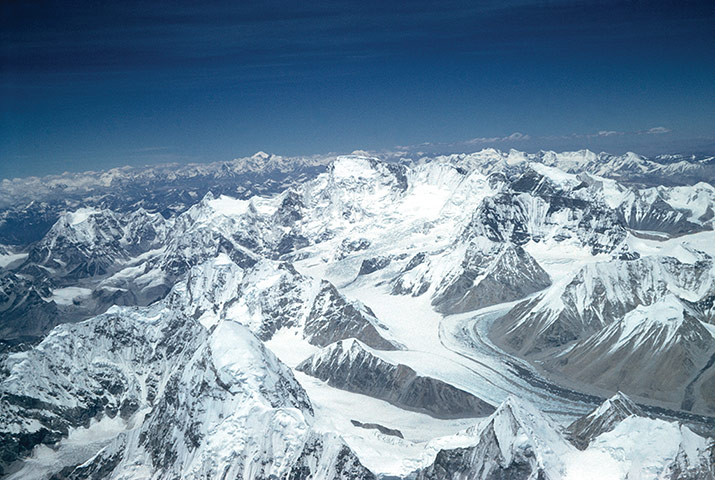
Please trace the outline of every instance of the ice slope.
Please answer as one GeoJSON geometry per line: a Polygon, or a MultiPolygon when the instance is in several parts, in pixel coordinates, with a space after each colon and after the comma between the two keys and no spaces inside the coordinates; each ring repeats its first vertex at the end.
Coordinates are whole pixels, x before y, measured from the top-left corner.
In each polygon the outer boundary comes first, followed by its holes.
{"type": "MultiPolygon", "coordinates": [[[[91,426],[92,419],[123,418],[127,426],[93,456],[63,456],[66,450],[61,440],[56,461],[71,460],[77,464],[61,464],[44,461],[47,468],[41,475],[60,472],[78,479],[101,474],[104,478],[151,478],[181,475],[185,478],[200,478],[234,474],[246,478],[327,476],[331,478],[371,478],[371,474],[337,436],[313,433],[311,427],[313,412],[310,401],[289,370],[247,328],[234,321],[216,319],[210,330],[169,301],[142,308],[115,308],[103,315],[78,324],[58,326],[37,348],[8,357],[4,366],[9,372],[2,382],[2,411],[3,463],[14,468],[12,461],[29,453],[28,448],[42,444],[52,444],[71,433],[91,426]]],[[[43,462],[30,461],[13,475],[24,479],[43,462]]],[[[44,456],[40,446],[34,458],[44,456]]]]}
{"type": "MultiPolygon", "coordinates": [[[[596,469],[607,465],[614,478],[666,479],[711,479],[714,474],[712,459],[713,442],[695,434],[688,428],[673,422],[668,422],[636,416],[631,416],[619,423],[613,430],[598,436],[582,454],[586,458],[580,467],[574,466],[574,472],[584,471],[584,466],[596,469]],[[587,463],[589,458],[599,459],[599,463],[587,463]]],[[[593,470],[589,473],[593,478],[593,470]]]]}

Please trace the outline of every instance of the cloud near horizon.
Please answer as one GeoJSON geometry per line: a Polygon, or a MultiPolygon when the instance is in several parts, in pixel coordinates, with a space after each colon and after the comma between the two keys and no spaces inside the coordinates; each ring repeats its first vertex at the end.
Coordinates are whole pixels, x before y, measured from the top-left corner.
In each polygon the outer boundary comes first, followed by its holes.
{"type": "Polygon", "coordinates": [[[667,128],[662,126],[657,126],[659,127],[654,127],[649,129],[644,133],[651,134],[662,134],[669,133],[672,131],[671,130],[667,128]]]}
{"type": "Polygon", "coordinates": [[[580,138],[615,137],[616,136],[636,136],[646,134],[650,135],[653,134],[664,134],[671,133],[672,130],[663,126],[656,126],[658,127],[653,127],[646,130],[630,131],[601,130],[596,133],[589,133],[585,134],[579,133],[574,133],[564,136],[557,136],[537,137],[535,138],[553,139],[560,138],[564,139],[569,138],[575,139],[580,138]]]}
{"type": "Polygon", "coordinates": [[[463,144],[468,145],[491,143],[497,143],[511,141],[526,141],[531,139],[530,135],[519,132],[515,132],[509,135],[501,137],[478,137],[462,142],[463,144]]]}
{"type": "Polygon", "coordinates": [[[517,142],[523,142],[527,144],[538,143],[545,141],[552,141],[586,139],[586,140],[593,139],[621,138],[626,139],[630,137],[632,138],[644,135],[660,135],[670,133],[673,131],[665,126],[658,126],[643,130],[634,131],[600,130],[595,133],[573,133],[566,135],[556,135],[534,136],[517,131],[508,135],[488,137],[475,137],[467,140],[452,142],[430,142],[428,141],[417,144],[407,145],[398,145],[394,147],[399,150],[410,151],[425,149],[445,148],[450,149],[463,147],[484,146],[517,142]]]}

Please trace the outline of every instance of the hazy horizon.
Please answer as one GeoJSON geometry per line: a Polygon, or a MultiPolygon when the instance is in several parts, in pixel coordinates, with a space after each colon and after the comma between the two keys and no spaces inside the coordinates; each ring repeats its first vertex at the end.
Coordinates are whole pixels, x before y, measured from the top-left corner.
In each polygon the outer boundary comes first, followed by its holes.
{"type": "Polygon", "coordinates": [[[564,1],[512,1],[504,2],[315,2],[300,4],[276,1],[247,4],[222,1],[199,6],[183,1],[168,7],[134,1],[99,6],[82,1],[63,6],[52,2],[5,2],[1,7],[0,66],[0,178],[35,176],[70,171],[103,170],[117,166],[230,160],[262,150],[290,157],[364,149],[381,152],[401,149],[451,152],[479,150],[484,147],[530,151],[588,149],[618,154],[629,150],[641,154],[715,152],[715,6],[712,2],[564,1]]]}
{"type": "Polygon", "coordinates": [[[322,160],[327,164],[335,157],[355,154],[384,159],[392,161],[402,158],[416,160],[456,154],[471,154],[490,149],[506,152],[513,150],[528,154],[536,154],[543,151],[553,151],[557,153],[572,152],[587,150],[597,154],[603,153],[616,156],[633,153],[650,159],[658,155],[692,155],[699,158],[706,158],[715,156],[711,151],[715,149],[685,152],[666,152],[648,155],[635,151],[627,149],[615,152],[585,148],[556,150],[547,148],[541,149],[522,149],[514,147],[503,147],[492,145],[486,145],[478,149],[464,150],[430,150],[430,148],[438,148],[439,144],[421,145],[422,150],[386,151],[378,151],[362,149],[358,149],[348,152],[329,152],[306,155],[288,155],[260,150],[251,154],[215,160],[206,160],[184,161],[169,160],[144,163],[139,162],[110,165],[94,168],[88,167],[83,169],[80,165],[74,164],[79,168],[53,171],[47,171],[37,175],[15,175],[3,176],[4,167],[0,167],[0,182],[18,180],[29,178],[38,178],[69,175],[79,175],[85,173],[100,173],[118,169],[131,169],[170,168],[174,166],[184,167],[197,166],[204,166],[212,164],[228,163],[238,160],[247,159],[263,153],[270,156],[274,156],[289,160],[309,159],[322,160]]]}

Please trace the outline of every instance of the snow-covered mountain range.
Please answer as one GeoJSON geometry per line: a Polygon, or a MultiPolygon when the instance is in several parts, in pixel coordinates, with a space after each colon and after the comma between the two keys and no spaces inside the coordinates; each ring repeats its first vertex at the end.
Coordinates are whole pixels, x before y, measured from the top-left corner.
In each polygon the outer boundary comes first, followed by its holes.
{"type": "Polygon", "coordinates": [[[361,155],[295,160],[260,154],[237,162],[168,170],[126,169],[83,176],[66,174],[34,193],[16,193],[36,180],[4,181],[0,257],[0,465],[8,478],[85,478],[406,479],[713,478],[715,474],[715,202],[711,158],[647,158],[578,152],[529,154],[486,150],[476,153],[412,159],[382,159],[361,155]],[[28,233],[10,233],[21,218],[31,218],[28,233]]]}

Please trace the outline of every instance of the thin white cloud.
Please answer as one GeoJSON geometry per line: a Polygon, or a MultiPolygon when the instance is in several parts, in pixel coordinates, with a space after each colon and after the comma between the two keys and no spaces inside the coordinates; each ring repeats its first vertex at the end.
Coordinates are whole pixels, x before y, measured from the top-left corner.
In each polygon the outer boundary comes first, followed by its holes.
{"type": "Polygon", "coordinates": [[[467,147],[474,147],[481,148],[491,146],[497,147],[501,144],[508,142],[525,142],[530,140],[539,141],[552,141],[599,140],[603,141],[607,138],[613,141],[618,137],[629,138],[633,138],[637,136],[648,135],[666,134],[672,132],[669,128],[662,126],[658,126],[645,130],[626,131],[610,130],[606,129],[588,133],[574,133],[562,135],[537,136],[533,137],[531,135],[517,132],[504,136],[482,137],[476,137],[468,140],[451,143],[425,142],[413,145],[402,145],[393,147],[406,152],[421,148],[427,148],[427,150],[433,150],[436,148],[446,148],[457,149],[467,147]]]}
{"type": "Polygon", "coordinates": [[[478,137],[462,142],[465,144],[470,145],[486,143],[492,143],[496,142],[500,140],[500,137],[478,137]]]}
{"type": "Polygon", "coordinates": [[[525,141],[530,139],[532,137],[530,135],[519,132],[515,132],[509,135],[501,137],[479,137],[468,140],[462,143],[468,145],[481,144],[485,144],[501,142],[514,141],[525,141]]]}
{"type": "Polygon", "coordinates": [[[501,140],[506,141],[513,141],[517,140],[521,141],[521,140],[525,141],[531,139],[530,135],[526,134],[523,134],[519,132],[515,132],[508,136],[509,137],[505,137],[501,140]]]}
{"type": "Polygon", "coordinates": [[[670,133],[671,130],[662,126],[654,127],[647,130],[633,131],[601,130],[595,133],[590,133],[584,134],[574,133],[569,136],[566,136],[562,138],[565,138],[569,137],[573,139],[582,138],[591,139],[599,137],[629,136],[648,134],[661,134],[670,133]]]}
{"type": "Polygon", "coordinates": [[[651,134],[662,134],[669,133],[672,131],[671,130],[667,128],[662,126],[657,126],[659,127],[654,127],[649,129],[644,133],[651,134]]]}

